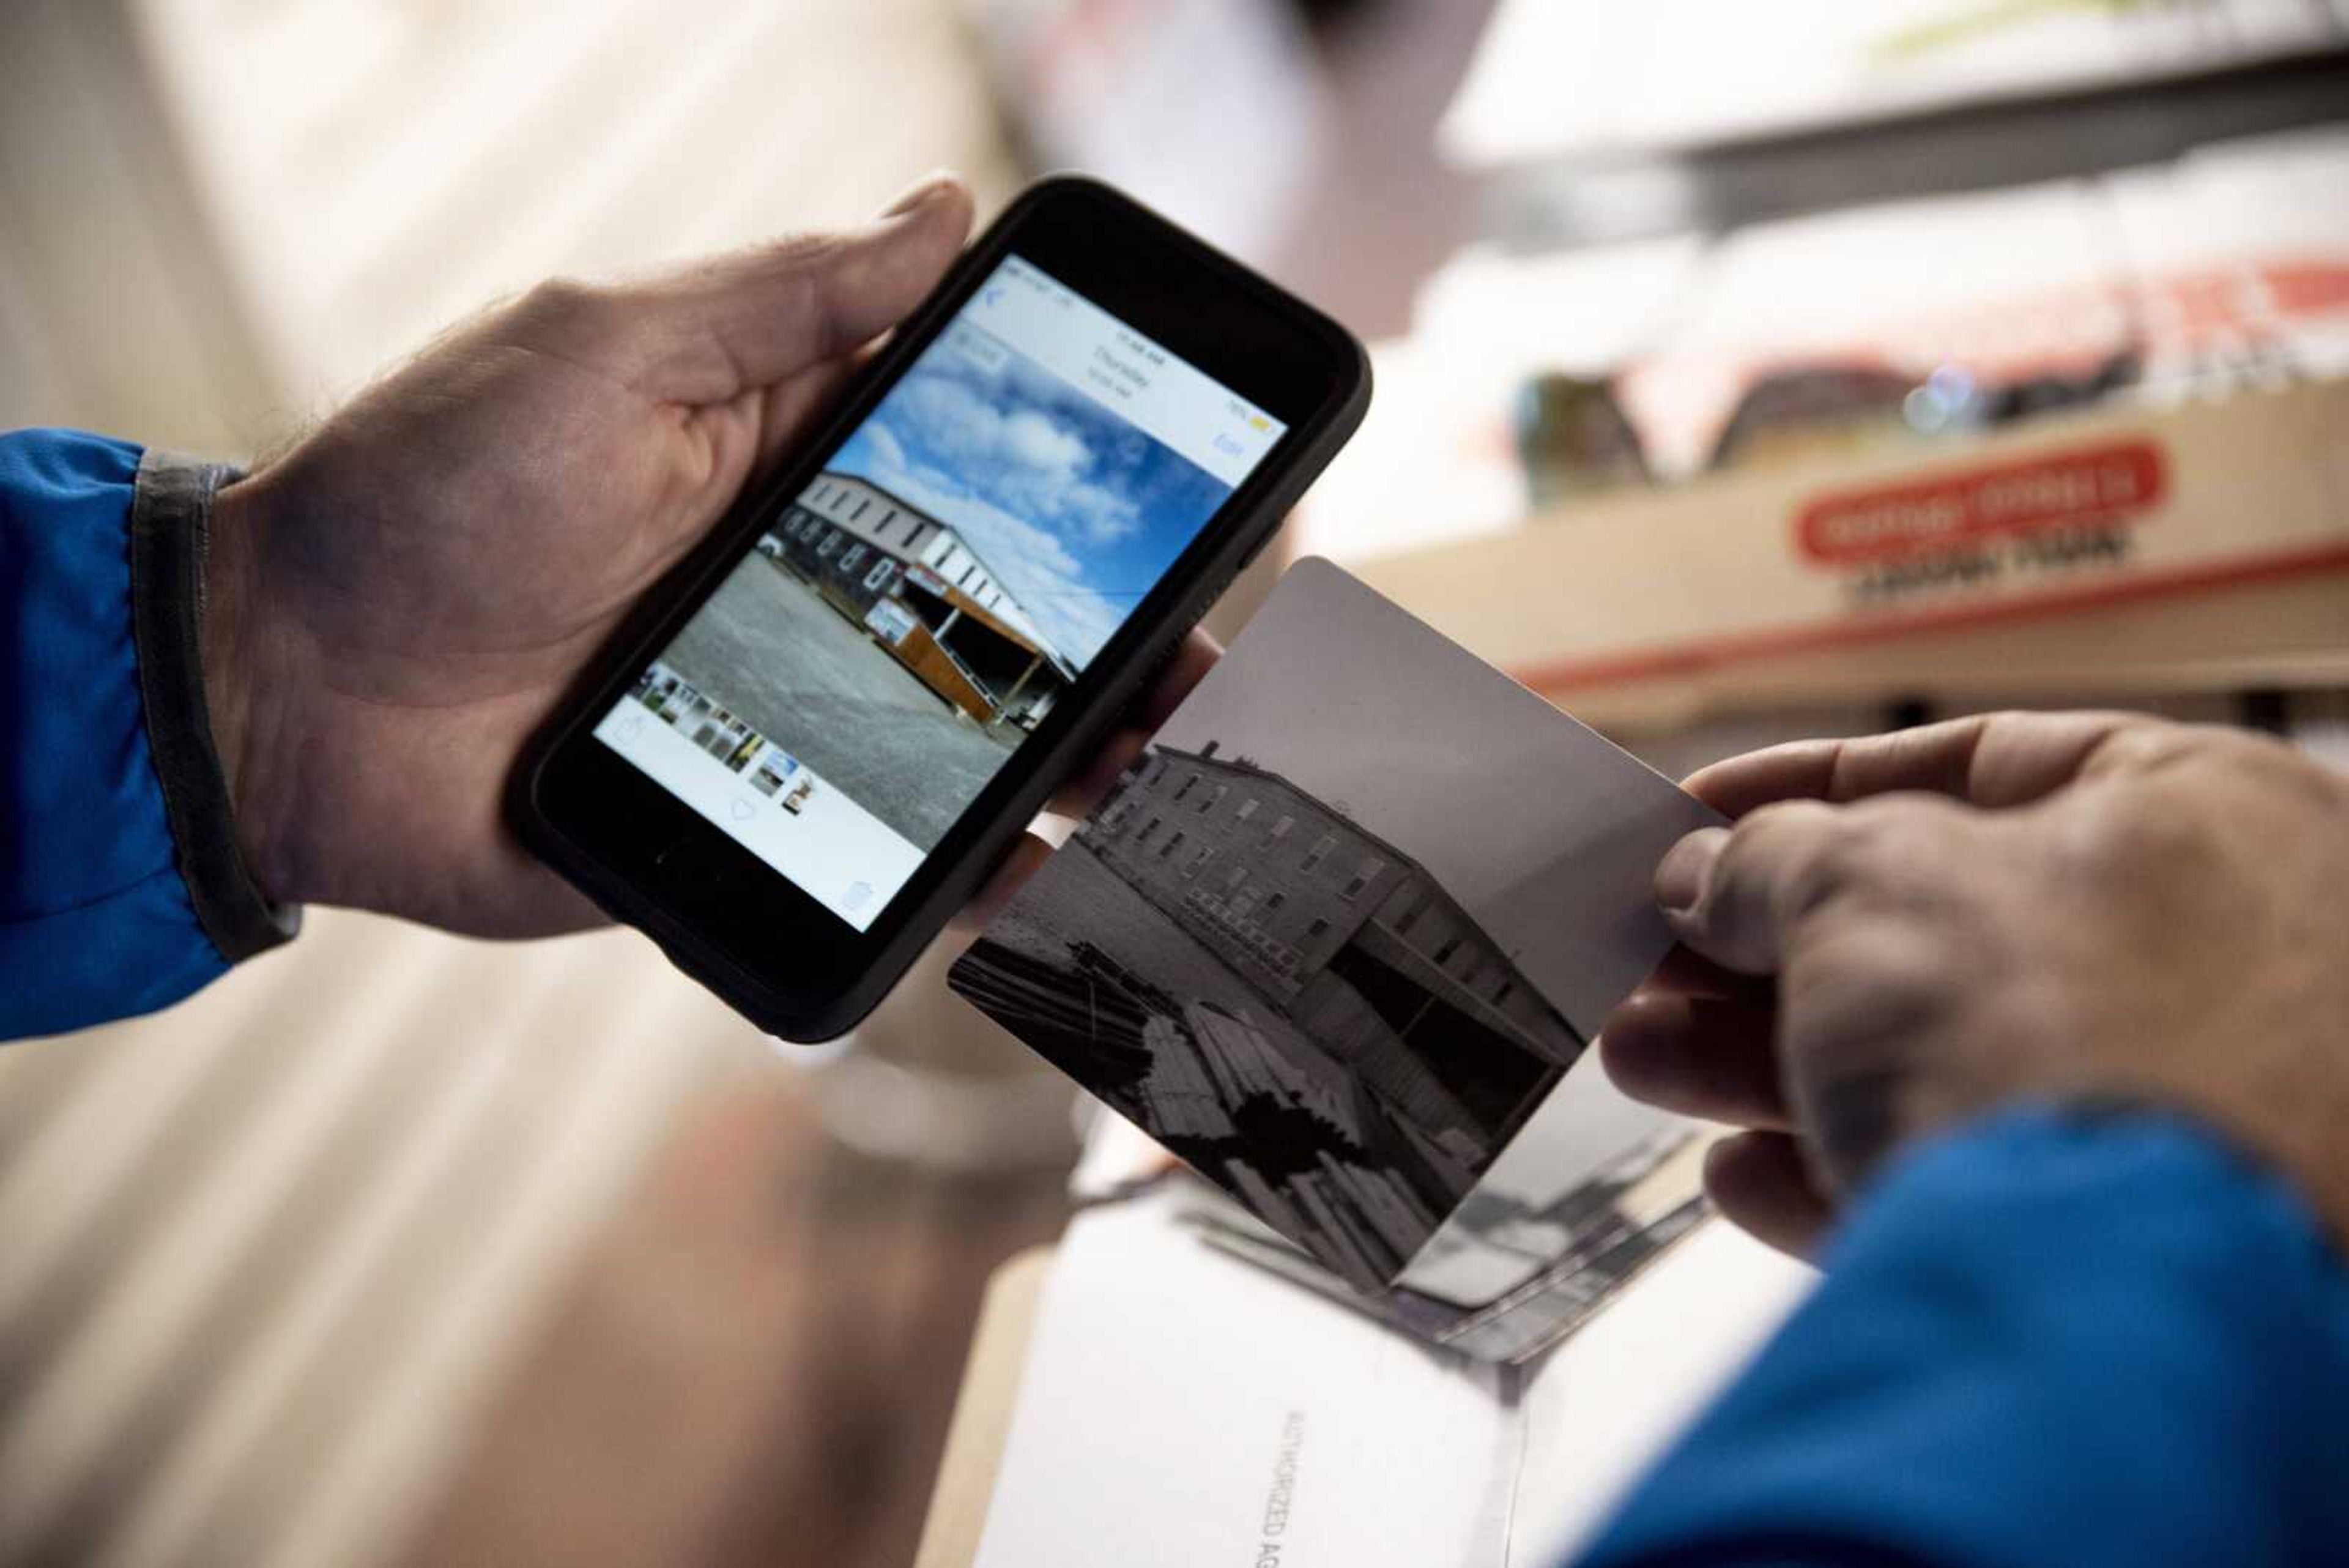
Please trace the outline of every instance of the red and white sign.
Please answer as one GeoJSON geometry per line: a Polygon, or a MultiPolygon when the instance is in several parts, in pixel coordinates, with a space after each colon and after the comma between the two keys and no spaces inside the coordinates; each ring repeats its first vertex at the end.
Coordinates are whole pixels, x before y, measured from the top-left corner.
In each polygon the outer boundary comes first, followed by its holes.
{"type": "Polygon", "coordinates": [[[1795,538],[1802,554],[1824,565],[1847,565],[1923,553],[1987,538],[2079,523],[2108,523],[2140,516],[2160,504],[2167,493],[2167,470],[2161,448],[2151,441],[2134,441],[2043,453],[2027,459],[1893,485],[1831,493],[1803,508],[1796,519],[1795,538]]]}

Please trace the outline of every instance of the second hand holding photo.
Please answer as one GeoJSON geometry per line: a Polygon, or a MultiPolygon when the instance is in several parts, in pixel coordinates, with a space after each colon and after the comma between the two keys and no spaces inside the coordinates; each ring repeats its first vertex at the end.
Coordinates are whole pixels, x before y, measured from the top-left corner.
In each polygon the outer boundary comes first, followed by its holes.
{"type": "Polygon", "coordinates": [[[1698,1216],[1696,1124],[1631,1103],[1611,1085],[1590,1046],[1600,1021],[1654,971],[1673,940],[1650,891],[1656,865],[1682,836],[1723,820],[1708,807],[1324,561],[1302,561],[1069,842],[1033,876],[950,973],[953,987],[1230,1197],[1317,1267],[1216,1228],[1238,1250],[1307,1282],[1366,1301],[1424,1336],[1496,1359],[1530,1355],[1698,1216]],[[1478,1312],[1564,1262],[1576,1265],[1537,1308],[1497,1324],[1478,1312]]]}

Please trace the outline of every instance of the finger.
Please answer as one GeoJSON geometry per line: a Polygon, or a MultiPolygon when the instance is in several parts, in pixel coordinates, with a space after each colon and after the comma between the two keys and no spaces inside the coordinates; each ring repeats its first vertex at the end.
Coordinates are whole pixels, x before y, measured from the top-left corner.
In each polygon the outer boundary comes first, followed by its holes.
{"type": "Polygon", "coordinates": [[[1055,814],[1081,819],[1092,814],[1142,755],[1152,735],[1182,703],[1221,656],[1220,647],[1206,632],[1194,629],[1179,646],[1166,670],[1137,701],[1125,721],[1102,746],[1053,796],[1047,808],[1055,814]]]}
{"type": "Polygon", "coordinates": [[[882,344],[868,344],[842,358],[822,362],[769,387],[754,389],[744,396],[757,400],[757,456],[750,480],[753,486],[768,481],[793,454],[809,427],[832,406],[847,384],[880,352],[882,344]]]}
{"type": "Polygon", "coordinates": [[[1092,815],[1141,758],[1148,745],[1149,732],[1139,729],[1119,729],[1079,771],[1055,791],[1046,808],[1052,814],[1082,821],[1092,815]]]}
{"type": "Polygon", "coordinates": [[[1599,1038],[1602,1063],[1610,1080],[1630,1097],[1678,1114],[1748,1127],[1787,1130],[1794,1125],[1780,1085],[1774,1039],[1775,1013],[1733,1002],[1691,997],[1651,987],[1636,992],[1604,1021],[1599,1038]]]}
{"type": "Polygon", "coordinates": [[[1154,732],[1176,711],[1222,657],[1222,646],[1206,631],[1194,628],[1178,645],[1164,670],[1141,697],[1128,720],[1133,726],[1154,732]]]}
{"type": "Polygon", "coordinates": [[[638,390],[665,402],[719,403],[846,355],[902,321],[942,279],[969,232],[973,208],[968,192],[950,176],[933,176],[911,189],[874,222],[846,233],[797,237],[704,263],[611,292],[632,348],[638,390]]]}
{"type": "MultiPolygon", "coordinates": [[[[806,430],[832,405],[846,385],[876,356],[882,345],[870,343],[839,358],[823,360],[772,384],[749,388],[723,403],[697,406],[690,417],[713,426],[714,438],[722,440],[736,428],[749,431],[750,449],[739,486],[719,485],[723,490],[761,491],[794,456],[806,430]],[[725,434],[716,434],[717,427],[729,427],[725,434]]],[[[723,455],[712,466],[716,474],[730,472],[723,455]]]]}
{"type": "Polygon", "coordinates": [[[1654,889],[1658,902],[1679,940],[1692,951],[1733,971],[1751,975],[1774,973],[1780,968],[1790,927],[1834,893],[1848,874],[1848,823],[1843,809],[1816,802],[1793,801],[1761,807],[1729,828],[1709,827],[1686,836],[1669,851],[1656,872],[1654,889]]]}
{"type": "Polygon", "coordinates": [[[949,922],[949,936],[967,945],[999,913],[1052,855],[1054,846],[1033,832],[1025,834],[975,896],[949,922]]]}
{"type": "Polygon", "coordinates": [[[1737,1001],[1755,1008],[1765,1008],[1775,1003],[1775,983],[1770,977],[1737,974],[1685,948],[1675,945],[1643,984],[1648,987],[1692,997],[1737,1001]]]}
{"type": "MultiPolygon", "coordinates": [[[[762,492],[793,452],[800,435],[817,411],[830,401],[864,356],[854,354],[844,358],[822,362],[771,385],[750,388],[721,402],[696,405],[686,411],[686,424],[701,434],[706,460],[689,470],[712,514],[742,493],[762,492]]],[[[691,529],[678,542],[680,549],[698,532],[691,529]]]]}
{"type": "Polygon", "coordinates": [[[1792,742],[1723,761],[1690,775],[1683,787],[1728,816],[1739,817],[1767,804],[1797,798],[1845,803],[1892,792],[1926,790],[1988,807],[2019,805],[2041,798],[2077,777],[2100,748],[2119,733],[2162,723],[2141,715],[2109,712],[2000,713],[1970,717],[1880,735],[1792,742]]]}
{"type": "Polygon", "coordinates": [[[1803,1261],[1814,1261],[1835,1219],[1835,1207],[1812,1186],[1795,1139],[1776,1132],[1744,1132],[1722,1138],[1706,1150],[1703,1177],[1706,1192],[1719,1213],[1765,1244],[1803,1261]]]}

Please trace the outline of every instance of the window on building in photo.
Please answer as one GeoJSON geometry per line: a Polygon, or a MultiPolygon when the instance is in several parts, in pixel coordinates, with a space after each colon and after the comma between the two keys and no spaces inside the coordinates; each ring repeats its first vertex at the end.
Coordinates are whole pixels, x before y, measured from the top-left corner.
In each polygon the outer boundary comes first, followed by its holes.
{"type": "Polygon", "coordinates": [[[824,502],[832,486],[828,483],[819,483],[810,498],[812,504],[820,504],[824,502]]]}
{"type": "Polygon", "coordinates": [[[1504,978],[1490,1001],[1496,1006],[1506,1003],[1514,994],[1516,988],[1514,981],[1504,978]]]}
{"type": "Polygon", "coordinates": [[[1286,896],[1284,892],[1273,891],[1267,896],[1264,907],[1268,914],[1278,911],[1286,903],[1286,896]]]}
{"type": "Polygon", "coordinates": [[[816,548],[816,554],[820,559],[829,559],[837,549],[842,542],[843,535],[834,530],[827,529],[824,536],[816,548]]]}
{"type": "Polygon", "coordinates": [[[1330,922],[1327,918],[1316,917],[1308,927],[1307,935],[1309,939],[1320,937],[1330,929],[1330,922]]]}
{"type": "Polygon", "coordinates": [[[1187,878],[1196,877],[1215,857],[1216,851],[1211,845],[1200,848],[1185,868],[1185,875],[1187,878]]]}
{"type": "Polygon", "coordinates": [[[1229,785],[1218,784],[1215,786],[1210,795],[1203,800],[1198,809],[1201,815],[1208,815],[1216,805],[1220,804],[1229,793],[1229,785]]]}
{"type": "Polygon", "coordinates": [[[1433,956],[1433,961],[1440,967],[1447,963],[1459,950],[1462,940],[1456,936],[1448,940],[1438,948],[1433,956]]]}
{"type": "Polygon", "coordinates": [[[1428,909],[1430,899],[1423,892],[1414,897],[1396,920],[1393,928],[1398,934],[1407,934],[1428,909]]]}
{"type": "Polygon", "coordinates": [[[978,569],[974,563],[966,566],[957,581],[957,587],[967,587],[972,576],[976,574],[978,569]]]}
{"type": "Polygon", "coordinates": [[[1181,846],[1186,836],[1185,833],[1178,831],[1172,835],[1161,847],[1159,853],[1159,858],[1164,859],[1170,857],[1175,850],[1181,846]]]}
{"type": "Polygon", "coordinates": [[[1179,787],[1173,798],[1177,803],[1182,802],[1201,781],[1201,774],[1195,771],[1190,774],[1184,784],[1179,787]]]}
{"type": "Polygon", "coordinates": [[[1336,840],[1333,835],[1324,834],[1317,841],[1303,861],[1300,869],[1305,872],[1311,872],[1320,865],[1336,846],[1336,840]]]}
{"type": "Polygon", "coordinates": [[[1137,846],[1147,843],[1162,825],[1164,819],[1153,815],[1134,838],[1137,846]]]}
{"type": "Polygon", "coordinates": [[[868,510],[872,503],[869,497],[860,501],[850,515],[849,521],[854,522],[861,520],[868,510]]]}
{"type": "Polygon", "coordinates": [[[841,556],[840,566],[844,571],[854,571],[869,553],[868,546],[860,542],[849,547],[841,556]]]}
{"type": "Polygon", "coordinates": [[[909,518],[905,542],[909,548],[915,545],[918,537],[922,524],[921,521],[918,517],[909,518]]]}
{"type": "Polygon", "coordinates": [[[1260,803],[1256,797],[1250,797],[1245,800],[1236,814],[1236,820],[1244,823],[1249,821],[1258,810],[1260,803]]]}
{"type": "Polygon", "coordinates": [[[898,508],[890,505],[885,511],[884,515],[875,525],[874,532],[876,535],[896,519],[899,514],[898,508]]]}
{"type": "Polygon", "coordinates": [[[888,585],[894,570],[894,562],[885,557],[877,563],[866,576],[863,585],[865,589],[877,592],[885,589],[888,585]]]}
{"type": "Polygon", "coordinates": [[[1227,890],[1237,890],[1247,877],[1247,867],[1244,866],[1235,866],[1226,877],[1226,885],[1227,890]]]}
{"type": "Polygon", "coordinates": [[[1343,891],[1342,897],[1350,901],[1358,897],[1364,889],[1383,869],[1384,862],[1377,857],[1369,857],[1362,862],[1357,873],[1343,891]]]}
{"type": "Polygon", "coordinates": [[[1266,841],[1268,846],[1276,845],[1287,836],[1293,828],[1295,818],[1289,815],[1281,815],[1268,831],[1266,841]]]}

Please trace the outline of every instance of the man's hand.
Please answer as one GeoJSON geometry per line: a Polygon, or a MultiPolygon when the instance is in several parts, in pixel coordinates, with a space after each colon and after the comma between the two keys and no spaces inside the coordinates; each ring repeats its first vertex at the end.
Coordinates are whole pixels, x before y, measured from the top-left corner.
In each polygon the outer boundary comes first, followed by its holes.
{"type": "Polygon", "coordinates": [[[208,694],[249,862],[273,898],[360,906],[475,934],[520,937],[585,926],[601,919],[586,900],[528,857],[501,820],[501,789],[519,747],[624,613],[802,432],[865,348],[921,301],[954,260],[971,222],[968,194],[951,180],[929,180],[862,230],[786,241],[624,287],[552,283],[453,332],[342,410],[283,460],[222,493],[215,514],[204,635],[208,694]]]}
{"type": "Polygon", "coordinates": [[[2019,1100],[2152,1102],[2199,1116],[2288,1174],[2347,1236],[2349,1230],[2349,783],[2281,743],[2231,732],[2109,714],[2000,714],[1866,740],[1778,747],[1705,769],[1688,786],[1736,822],[1685,838],[1659,867],[1657,892],[1686,950],[1604,1025],[1607,1067],[1630,1094],[1751,1129],[1714,1148],[1707,1183],[1723,1211],[1775,1245],[1808,1251],[1839,1202],[1910,1140],[2019,1100]]]}

